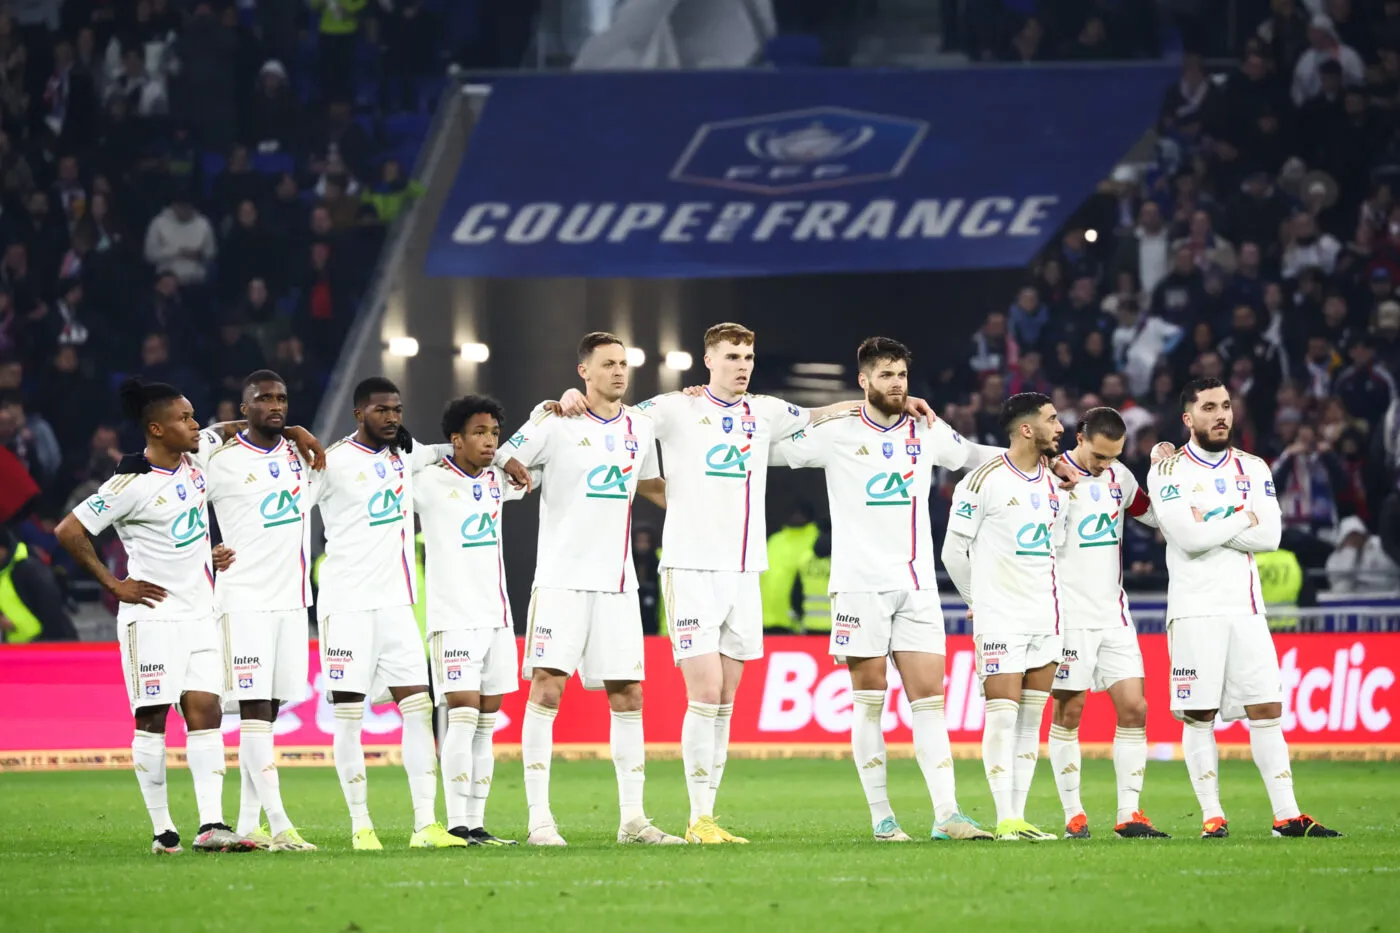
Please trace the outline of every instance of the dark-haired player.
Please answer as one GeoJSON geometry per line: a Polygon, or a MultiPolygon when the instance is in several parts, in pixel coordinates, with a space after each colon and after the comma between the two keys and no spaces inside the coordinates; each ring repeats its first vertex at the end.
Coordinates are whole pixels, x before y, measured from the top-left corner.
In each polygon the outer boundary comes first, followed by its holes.
{"type": "Polygon", "coordinates": [[[916,757],[933,800],[933,839],[990,839],[992,835],[962,814],[957,803],[952,754],[944,713],[945,629],[938,592],[927,501],[935,466],[957,471],[997,457],[1001,451],[964,441],[945,421],[928,425],[907,413],[910,351],[892,338],[874,337],[862,342],[857,352],[859,381],[866,398],[860,408],[828,417],[772,447],[773,462],[796,467],[824,467],[832,521],[830,654],[850,669],[854,704],[851,738],[854,760],[869,805],[874,837],[879,841],[908,842],[891,809],[887,789],[887,754],[881,721],[887,699],[887,658],[894,661],[910,704],[916,757]]]}
{"type": "Polygon", "coordinates": [[[215,597],[223,636],[226,686],[238,703],[241,717],[240,740],[241,804],[237,832],[271,851],[311,851],[316,847],[302,839],[287,815],[281,797],[274,750],[273,727],[280,703],[301,698],[307,683],[307,608],[312,603],[309,581],[310,517],[314,473],[287,439],[288,389],[279,374],[259,369],[244,380],[241,410],[247,424],[208,456],[209,502],[214,508],[224,542],[236,552],[237,561],[215,576],[215,597]],[[258,825],[260,809],[267,811],[267,828],[258,825]]]}
{"type": "Polygon", "coordinates": [[[129,380],[121,386],[120,399],[125,416],[143,429],[146,445],[142,454],[124,457],[113,476],[60,523],[55,532],[68,553],[119,601],[118,638],[126,688],[134,715],[133,764],[153,826],[152,852],[171,855],[183,850],[167,804],[165,728],[170,705],[178,703],[188,729],[187,756],[196,794],[200,825],[193,847],[199,851],[236,852],[253,850],[254,844],[223,823],[221,799],[225,766],[221,706],[224,674],[214,613],[212,556],[207,528],[206,477],[200,463],[201,433],[190,402],[171,386],[129,380]],[[129,559],[129,577],[118,581],[97,556],[88,537],[115,526],[129,559]]]}
{"type": "Polygon", "coordinates": [[[317,503],[325,526],[326,556],[321,572],[317,607],[323,670],[335,714],[333,756],[352,821],[352,845],[355,850],[382,850],[368,813],[367,780],[361,736],[365,699],[387,688],[403,718],[402,753],[415,815],[410,848],[466,847],[466,841],[448,833],[434,815],[438,772],[431,718],[432,706],[422,641],[412,608],[417,598],[412,514],[414,474],[435,463],[449,448],[415,444],[402,425],[403,405],[397,386],[381,376],[359,382],[354,392],[356,432],[327,448],[325,474],[318,479],[317,503]]]}
{"type": "Polygon", "coordinates": [[[1063,621],[1055,554],[1064,542],[1064,524],[1056,479],[1041,459],[1055,456],[1063,429],[1050,398],[1038,393],[1020,393],[1004,401],[1000,420],[1010,439],[1010,450],[964,477],[955,490],[943,552],[945,567],[972,612],[977,670],[987,702],[982,747],[984,767],[996,806],[998,840],[1050,841],[1057,837],[1038,829],[1025,820],[1025,805],[1039,752],[1039,731],[1055,672],[1061,660],[1063,621]]]}
{"type": "Polygon", "coordinates": [[[1155,527],[1149,497],[1118,459],[1125,445],[1126,427],[1120,413],[1108,407],[1086,410],[1078,423],[1077,446],[1062,458],[1082,474],[1080,482],[1068,492],[1064,513],[1068,538],[1056,558],[1065,610],[1063,660],[1055,676],[1053,718],[1049,739],[1052,770],[1065,814],[1065,838],[1089,838],[1088,822],[1080,797],[1081,757],[1077,731],[1089,689],[1109,693],[1118,717],[1112,752],[1119,800],[1115,832],[1124,838],[1166,838],[1138,807],[1148,756],[1143,660],[1122,583],[1121,551],[1124,529],[1129,515],[1155,527]]]}
{"type": "Polygon", "coordinates": [[[1216,378],[1199,378],[1187,383],[1182,392],[1182,420],[1191,437],[1179,452],[1156,463],[1149,475],[1154,510],[1167,544],[1169,642],[1173,715],[1184,722],[1182,751],[1203,816],[1202,838],[1228,837],[1228,824],[1220,804],[1215,719],[1218,713],[1226,721],[1248,718],[1251,752],[1265,784],[1274,815],[1272,835],[1288,837],[1340,836],[1300,811],[1294,794],[1289,753],[1281,725],[1283,692],[1277,655],[1268,627],[1258,569],[1252,553],[1276,550],[1281,537],[1281,515],[1271,472],[1264,461],[1231,446],[1233,411],[1229,389],[1216,378]]]}
{"type": "Polygon", "coordinates": [[[518,657],[513,621],[507,596],[502,554],[503,503],[524,497],[526,490],[515,486],[502,468],[491,465],[499,444],[503,408],[494,398],[470,395],[448,403],[442,418],[441,430],[453,453],[417,476],[413,505],[420,517],[426,550],[427,634],[437,702],[448,705],[448,729],[440,751],[449,831],[473,845],[515,845],[515,841],[496,838],[484,828],[484,811],[494,772],[493,734],[503,695],[518,690],[518,657]]]}

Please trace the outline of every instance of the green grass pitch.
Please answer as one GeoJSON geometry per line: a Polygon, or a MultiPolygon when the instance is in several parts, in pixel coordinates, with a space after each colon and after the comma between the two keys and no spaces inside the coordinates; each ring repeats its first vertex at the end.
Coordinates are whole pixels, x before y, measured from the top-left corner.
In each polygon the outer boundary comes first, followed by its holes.
{"type": "MultiPolygon", "coordinates": [[[[409,851],[408,787],[397,766],[369,769],[371,808],[387,851],[356,854],[349,849],[349,822],[333,770],[284,768],[283,796],[305,837],[323,848],[319,853],[156,857],[148,853],[149,825],[133,776],[125,771],[0,774],[0,930],[154,930],[485,931],[776,930],[828,931],[973,929],[1172,930],[1400,930],[1400,764],[1295,763],[1296,788],[1304,809],[1349,835],[1341,840],[1272,840],[1265,791],[1251,762],[1222,762],[1222,788],[1234,835],[1226,841],[1201,841],[1195,802],[1180,761],[1150,764],[1143,804],[1171,841],[1126,841],[1113,838],[1114,780],[1110,761],[1085,761],[1084,794],[1095,839],[1044,843],[930,843],[928,799],[914,762],[891,762],[891,801],[914,844],[873,843],[858,779],[849,761],[734,760],[719,797],[722,823],[754,841],[749,847],[621,848],[616,845],[616,784],[609,762],[555,762],[552,799],[568,849],[409,851]]],[[[679,762],[654,762],[647,787],[648,813],[669,832],[684,832],[685,794],[679,762]]],[[[501,762],[488,809],[488,828],[521,836],[525,813],[519,762],[501,762]]],[[[963,807],[986,824],[993,815],[979,762],[959,761],[958,770],[963,807]]],[[[1041,763],[1027,815],[1048,830],[1063,824],[1047,762],[1041,763]]],[[[188,845],[196,829],[192,786],[184,770],[170,771],[172,811],[188,845]]],[[[226,783],[226,818],[234,821],[238,781],[232,771],[226,783]]]]}

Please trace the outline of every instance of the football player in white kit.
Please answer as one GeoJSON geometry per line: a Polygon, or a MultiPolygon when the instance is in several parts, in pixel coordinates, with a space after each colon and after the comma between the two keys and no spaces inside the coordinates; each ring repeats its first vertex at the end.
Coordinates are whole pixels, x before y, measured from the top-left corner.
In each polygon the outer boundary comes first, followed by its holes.
{"type": "Polygon", "coordinates": [[[658,469],[653,422],[648,415],[621,403],[630,382],[624,344],[613,334],[594,332],[580,341],[577,370],[586,387],[586,417],[560,419],[542,404],[496,456],[497,465],[515,464],[514,469],[543,467],[546,480],[541,499],[536,571],[531,597],[522,676],[532,681],[522,727],[522,758],[529,815],[527,845],[565,846],[548,803],[553,727],[565,685],[576,669],[586,686],[603,685],[611,708],[611,749],[619,786],[620,820],[617,842],[633,844],[684,844],[684,840],[655,828],[644,813],[645,750],[642,718],[644,646],[631,541],[633,497],[639,493],[665,506],[665,484],[658,469]]]}
{"type": "Polygon", "coordinates": [[[1252,755],[1265,784],[1274,815],[1273,837],[1334,837],[1340,835],[1300,811],[1294,794],[1289,753],[1282,728],[1283,692],[1277,655],[1268,626],[1258,569],[1252,553],[1277,550],[1281,534],[1281,515],[1271,472],[1264,461],[1231,446],[1233,414],[1230,392],[1218,379],[1200,378],[1187,383],[1182,392],[1183,421],[1191,437],[1179,452],[1156,463],[1149,474],[1154,509],[1167,543],[1168,587],[1168,640],[1171,668],[1171,710],[1184,723],[1182,745],[1189,775],[1202,810],[1202,838],[1228,837],[1228,824],[1220,804],[1215,720],[1218,712],[1226,722],[1247,717],[1252,755]]]}
{"type": "Polygon", "coordinates": [[[976,665],[986,699],[983,745],[984,767],[996,806],[998,840],[1050,841],[1056,839],[1025,820],[1025,806],[1039,753],[1039,735],[1045,707],[1062,654],[1063,620],[1055,554],[1064,542],[1064,523],[1056,480],[1041,458],[1055,458],[1063,429],[1050,398],[1038,393],[1020,393],[1005,400],[1000,419],[1010,438],[1010,450],[964,477],[955,490],[943,552],[945,568],[969,607],[973,621],[976,665]]]}
{"type": "Polygon", "coordinates": [[[933,839],[993,839],[992,835],[960,812],[956,797],[952,754],[944,713],[945,631],[937,585],[927,499],[935,466],[956,470],[999,456],[1001,451],[967,442],[942,420],[929,427],[906,414],[910,350],[890,338],[874,337],[862,342],[857,353],[859,381],[867,399],[857,411],[833,415],[774,445],[772,462],[795,467],[824,467],[832,522],[830,654],[850,669],[854,707],[851,738],[854,759],[869,807],[876,841],[910,842],[896,821],[887,794],[887,754],[881,721],[887,694],[887,658],[894,661],[910,704],[916,757],[933,802],[933,839]]]}
{"type": "Polygon", "coordinates": [[[491,464],[499,445],[503,408],[494,398],[470,395],[449,402],[442,417],[441,431],[452,447],[452,454],[418,475],[414,498],[425,542],[428,640],[433,684],[438,703],[448,706],[448,728],[440,750],[449,832],[476,846],[516,845],[515,841],[496,837],[484,828],[484,810],[494,774],[493,734],[504,694],[518,690],[517,645],[506,588],[502,553],[503,503],[522,498],[528,491],[513,484],[504,470],[491,464]]]}
{"type": "Polygon", "coordinates": [[[415,848],[465,847],[468,842],[448,833],[434,815],[438,774],[425,652],[412,607],[417,598],[412,514],[414,474],[434,464],[446,449],[413,443],[402,425],[403,404],[397,386],[381,376],[364,379],[353,392],[357,431],[327,449],[325,474],[317,478],[316,502],[325,524],[326,556],[320,576],[317,604],[323,670],[335,709],[333,756],[351,817],[353,848],[362,852],[382,849],[367,808],[367,780],[361,734],[366,696],[376,696],[386,687],[403,717],[402,752],[414,813],[414,830],[409,845],[415,848]]]}
{"type": "Polygon", "coordinates": [[[224,673],[214,612],[214,579],[205,499],[207,483],[201,456],[201,433],[191,405],[173,386],[130,379],[119,388],[123,413],[143,430],[146,446],[142,454],[124,457],[113,476],[58,524],[55,535],[75,560],[120,601],[117,627],[124,680],[134,718],[133,765],[153,826],[152,852],[162,855],[183,852],[179,834],[169,814],[166,777],[166,723],[171,704],[178,704],[188,730],[186,751],[201,823],[193,846],[196,851],[238,852],[255,850],[255,845],[229,828],[222,819],[222,792],[225,761],[221,728],[224,673]],[[115,527],[130,560],[128,578],[118,581],[95,552],[88,536],[115,527]]]}
{"type": "Polygon", "coordinates": [[[1148,757],[1143,660],[1122,583],[1122,545],[1124,530],[1129,515],[1156,528],[1149,497],[1119,460],[1125,443],[1126,426],[1119,412],[1102,406],[1085,411],[1078,422],[1077,446],[1062,459],[1081,473],[1081,481],[1065,495],[1066,546],[1057,553],[1060,587],[1065,607],[1063,660],[1055,675],[1049,747],[1052,769],[1066,818],[1065,838],[1090,838],[1090,830],[1080,797],[1081,762],[1078,729],[1089,689],[1109,693],[1118,719],[1112,751],[1119,800],[1115,833],[1122,838],[1167,838],[1167,834],[1157,830],[1138,806],[1148,757]]]}
{"type": "Polygon", "coordinates": [[[240,712],[240,813],[237,833],[272,851],[314,851],[295,829],[282,802],[274,749],[273,728],[281,703],[301,699],[307,689],[310,534],[309,514],[313,503],[313,472],[286,438],[288,403],[287,388],[280,376],[268,370],[257,370],[245,378],[241,408],[247,425],[208,455],[209,501],[225,543],[237,556],[230,568],[216,572],[214,590],[224,650],[225,688],[240,712]],[[259,811],[267,811],[267,826],[259,826],[259,811]]]}

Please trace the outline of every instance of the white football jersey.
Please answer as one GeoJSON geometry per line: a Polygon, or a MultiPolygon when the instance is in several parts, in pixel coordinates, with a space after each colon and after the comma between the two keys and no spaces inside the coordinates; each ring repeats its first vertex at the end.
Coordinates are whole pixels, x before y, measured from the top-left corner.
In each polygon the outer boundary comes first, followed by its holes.
{"type": "Polygon", "coordinates": [[[295,447],[283,437],[270,449],[260,448],[240,432],[208,457],[209,500],[225,544],[236,552],[235,564],[215,576],[215,597],[219,612],[250,611],[289,611],[310,606],[310,513],[313,503],[313,473],[303,463],[295,447]]]}
{"type": "Polygon", "coordinates": [[[969,474],[955,488],[947,532],[960,534],[970,539],[970,586],[975,629],[979,634],[1059,634],[1064,626],[1055,555],[1064,543],[1064,522],[1061,516],[1062,501],[1055,476],[1041,464],[1034,474],[1024,474],[1004,454],[969,474]]]}
{"type": "Polygon", "coordinates": [[[1060,591],[1065,610],[1065,628],[1071,630],[1094,630],[1132,625],[1128,602],[1122,586],[1122,548],[1125,526],[1129,516],[1143,516],[1152,504],[1129,470],[1116,460],[1096,478],[1076,462],[1071,454],[1066,454],[1063,459],[1078,471],[1082,477],[1073,489],[1060,491],[1066,528],[1066,544],[1057,554],[1060,591]]]}
{"type": "Polygon", "coordinates": [[[1160,461],[1152,468],[1150,486],[1154,511],[1167,544],[1168,588],[1168,618],[1263,614],[1265,606],[1254,552],[1276,550],[1281,536],[1281,515],[1271,472],[1263,460],[1233,448],[1216,453],[1204,452],[1189,442],[1174,455],[1160,461]],[[1246,512],[1254,512],[1260,523],[1251,527],[1246,512]]]}
{"type": "Polygon", "coordinates": [[[640,403],[637,408],[652,417],[661,446],[667,484],[667,512],[663,527],[661,567],[668,568],[757,573],[767,569],[766,488],[771,444],[809,425],[810,412],[769,396],[746,395],[731,403],[722,402],[706,389],[702,395],[694,398],[679,392],[664,394],[640,403]]]}
{"type": "Polygon", "coordinates": [[[553,416],[542,405],[536,407],[529,420],[498,451],[495,464],[502,466],[514,457],[530,470],[541,466],[545,481],[541,499],[534,587],[629,593],[637,586],[631,547],[632,505],[638,481],[659,477],[653,420],[635,408],[624,406],[615,417],[605,420],[590,411],[581,417],[563,418],[553,416]]]}
{"type": "Polygon", "coordinates": [[[516,489],[502,469],[491,465],[475,476],[467,474],[448,456],[417,475],[413,507],[419,513],[425,545],[425,565],[428,633],[459,629],[508,628],[513,624],[507,595],[502,556],[503,503],[524,497],[525,489],[516,489]]]}
{"type": "Polygon", "coordinates": [[[336,611],[367,610],[410,605],[417,601],[413,520],[413,475],[441,457],[441,447],[415,443],[412,452],[404,453],[367,447],[351,436],[331,445],[326,452],[326,469],[316,480],[319,487],[315,501],[321,512],[326,538],[325,559],[320,570],[317,605],[320,617],[336,611]]]}
{"type": "Polygon", "coordinates": [[[214,617],[213,576],[206,501],[206,477],[197,455],[185,454],[176,470],[167,470],[152,466],[149,473],[117,473],[72,511],[87,532],[97,535],[114,525],[128,557],[127,577],[159,585],[169,594],[153,608],[140,604],[120,603],[117,618],[121,622],[155,619],[197,622],[214,617]]]}
{"type": "Polygon", "coordinates": [[[936,589],[935,566],[929,516],[928,497],[935,466],[957,471],[966,465],[972,445],[941,420],[931,427],[906,415],[889,428],[875,423],[862,406],[858,413],[843,413],[821,421],[774,445],[773,461],[793,467],[824,467],[833,532],[829,588],[832,593],[936,589]]]}

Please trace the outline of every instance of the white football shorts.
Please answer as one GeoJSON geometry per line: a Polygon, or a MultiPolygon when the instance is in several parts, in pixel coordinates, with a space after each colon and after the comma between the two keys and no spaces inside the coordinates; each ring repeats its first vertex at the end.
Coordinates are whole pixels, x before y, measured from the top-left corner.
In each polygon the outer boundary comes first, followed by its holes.
{"type": "Polygon", "coordinates": [[[361,694],[376,698],[382,688],[428,685],[426,652],[411,605],[361,611],[336,611],[320,619],[320,644],[325,690],[361,694]]]}
{"type": "Polygon", "coordinates": [[[513,629],[506,627],[448,630],[430,633],[428,640],[434,691],[439,704],[445,703],[447,694],[454,692],[477,692],[488,697],[516,692],[518,688],[518,659],[517,644],[513,629]]]}
{"type": "Polygon", "coordinates": [[[522,677],[530,679],[535,668],[554,670],[570,675],[577,671],[587,687],[596,688],[606,681],[640,681],[644,679],[644,642],[638,596],[635,590],[624,593],[548,588],[536,588],[531,595],[522,677]]]}
{"type": "Polygon", "coordinates": [[[214,616],[195,620],[146,619],[117,624],[119,649],[130,706],[133,711],[142,707],[178,705],[184,692],[195,691],[221,695],[224,683],[224,672],[219,633],[214,616]]]}
{"type": "Polygon", "coordinates": [[[225,614],[218,619],[222,640],[225,677],[224,692],[226,698],[235,702],[267,700],[293,700],[302,698],[308,682],[308,617],[305,609],[276,612],[258,612],[240,611],[225,614]]]}
{"type": "Polygon", "coordinates": [[[891,655],[895,652],[916,652],[945,655],[945,629],[939,596],[936,590],[901,590],[903,591],[838,593],[831,596],[832,629],[828,649],[838,663],[845,664],[848,658],[871,658],[891,655]]]}
{"type": "Polygon", "coordinates": [[[663,598],[675,661],[717,653],[742,661],[756,660],[763,656],[763,616],[759,573],[666,568],[662,572],[663,598]]]}
{"type": "Polygon", "coordinates": [[[1129,625],[1111,628],[1090,630],[1071,630],[1064,633],[1063,658],[1055,676],[1054,689],[1077,692],[1089,691],[1104,692],[1115,683],[1128,679],[1144,677],[1143,660],[1135,629],[1129,625]]]}
{"type": "Polygon", "coordinates": [[[1222,718],[1228,721],[1244,718],[1246,706],[1282,702],[1283,694],[1278,658],[1265,615],[1191,617],[1169,620],[1167,630],[1171,672],[1171,710],[1180,719],[1180,712],[1218,709],[1222,718]]]}
{"type": "MultiPolygon", "coordinates": [[[[1039,669],[1047,665],[1060,663],[1062,659],[1063,634],[1039,633],[1034,634],[998,632],[992,633],[975,632],[974,639],[976,668],[978,676],[982,679],[999,674],[1015,673],[1022,674],[1039,669]]],[[[974,627],[977,620],[974,614],[974,627]]]]}

